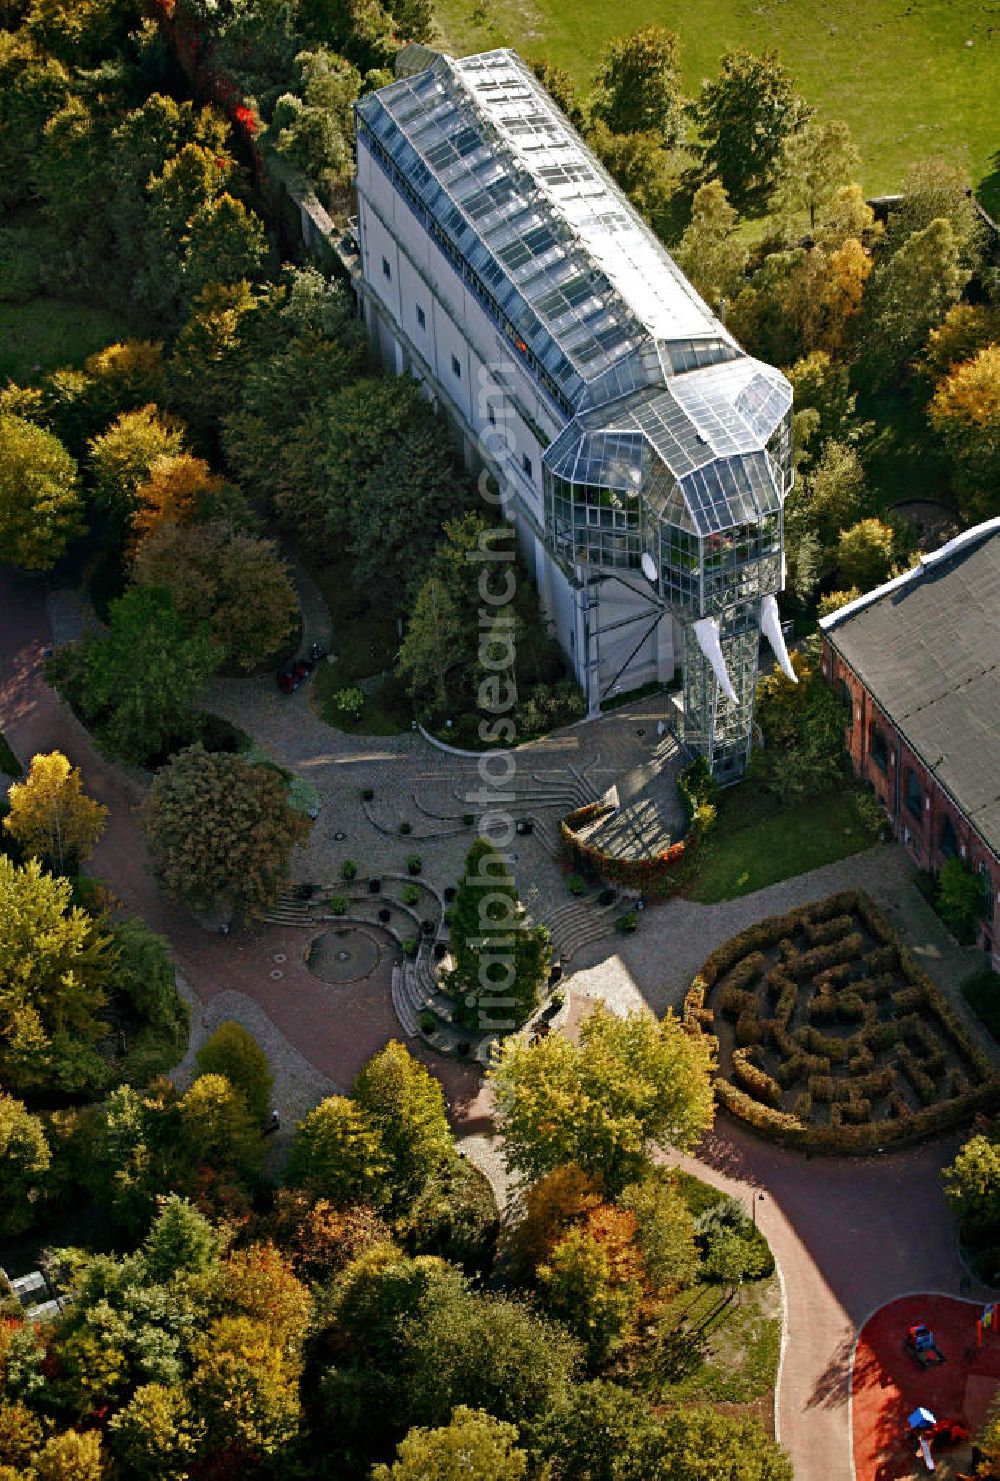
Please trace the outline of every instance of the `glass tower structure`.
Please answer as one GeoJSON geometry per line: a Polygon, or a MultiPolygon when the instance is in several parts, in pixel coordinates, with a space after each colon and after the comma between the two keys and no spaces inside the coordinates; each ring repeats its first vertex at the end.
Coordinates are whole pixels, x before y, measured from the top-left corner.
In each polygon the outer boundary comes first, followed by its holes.
{"type": "Polygon", "coordinates": [[[680,739],[724,780],[741,774],[749,754],[758,651],[763,631],[788,669],[774,601],[782,585],[782,509],[791,481],[789,384],[778,370],[747,356],[694,289],[518,56],[506,50],[455,60],[416,48],[418,65],[356,105],[359,160],[364,150],[407,208],[405,229],[426,232],[542,401],[555,435],[540,437],[543,521],[532,516],[545,552],[577,594],[582,636],[573,648],[584,683],[598,673],[596,700],[630,685],[631,634],[638,652],[660,623],[675,623],[685,683],[680,739]],[[617,629],[615,665],[600,662],[617,629]]]}

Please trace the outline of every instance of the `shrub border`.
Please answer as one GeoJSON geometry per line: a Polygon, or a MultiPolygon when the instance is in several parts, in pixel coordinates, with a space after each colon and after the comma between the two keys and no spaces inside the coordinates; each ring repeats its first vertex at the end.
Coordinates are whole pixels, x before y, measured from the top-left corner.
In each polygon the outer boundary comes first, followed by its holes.
{"type": "Polygon", "coordinates": [[[808,919],[815,922],[849,911],[856,913],[881,944],[897,948],[900,971],[910,985],[925,993],[924,1007],[938,1022],[966,1067],[982,1081],[972,1090],[905,1116],[897,1115],[875,1122],[817,1127],[807,1125],[791,1113],[765,1105],[719,1075],[714,1086],[719,1106],[766,1138],[792,1148],[836,1154],[868,1154],[889,1144],[898,1147],[949,1131],[1000,1102],[1000,1078],[987,1055],[974,1044],[948,1000],[904,945],[865,891],[846,890],[758,922],[730,938],[708,956],[685,995],[682,1018],[688,1032],[712,1037],[713,1011],[705,1006],[706,997],[722,974],[748,954],[774,944],[808,919]]]}

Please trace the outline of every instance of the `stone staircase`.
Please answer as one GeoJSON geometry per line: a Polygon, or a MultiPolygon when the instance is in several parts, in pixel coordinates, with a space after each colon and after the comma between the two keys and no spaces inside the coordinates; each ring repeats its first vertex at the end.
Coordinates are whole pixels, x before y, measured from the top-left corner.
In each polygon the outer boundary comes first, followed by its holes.
{"type": "Polygon", "coordinates": [[[629,909],[634,897],[629,893],[616,892],[613,900],[604,906],[599,903],[599,894],[573,900],[546,913],[541,921],[550,931],[556,956],[565,965],[583,947],[606,938],[613,933],[615,920],[629,909]]]}

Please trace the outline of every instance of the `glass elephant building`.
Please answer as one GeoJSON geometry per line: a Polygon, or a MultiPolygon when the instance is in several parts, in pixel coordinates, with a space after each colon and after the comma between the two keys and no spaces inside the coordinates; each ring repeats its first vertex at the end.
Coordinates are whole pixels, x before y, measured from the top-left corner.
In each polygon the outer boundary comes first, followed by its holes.
{"type": "Polygon", "coordinates": [[[720,781],[741,775],[749,754],[759,647],[763,635],[788,673],[775,599],[782,586],[782,509],[791,481],[791,388],[779,371],[746,355],[584,144],[520,58],[507,49],[457,60],[413,46],[397,60],[397,80],[356,104],[358,151],[355,284],[373,348],[394,370],[415,376],[455,426],[469,466],[485,466],[493,474],[552,626],[595,714],[608,699],[683,671],[683,701],[675,724],[682,744],[707,758],[720,781]]]}

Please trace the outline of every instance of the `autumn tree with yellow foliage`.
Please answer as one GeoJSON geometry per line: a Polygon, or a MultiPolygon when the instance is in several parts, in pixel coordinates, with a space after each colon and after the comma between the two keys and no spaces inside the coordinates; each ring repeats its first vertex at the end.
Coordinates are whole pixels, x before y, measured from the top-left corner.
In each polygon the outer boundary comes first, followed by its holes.
{"type": "Polygon", "coordinates": [[[104,831],[109,809],[83,793],[81,772],[59,751],[34,756],[26,781],[12,785],[9,791],[9,813],[3,820],[4,829],[13,837],[26,857],[34,857],[57,874],[74,874],[81,863],[88,859],[104,831]]]}
{"type": "Polygon", "coordinates": [[[956,366],[940,383],[930,406],[930,422],[942,438],[956,468],[958,490],[963,513],[971,519],[988,519],[1000,512],[1000,344],[990,344],[968,360],[956,366]]]}

